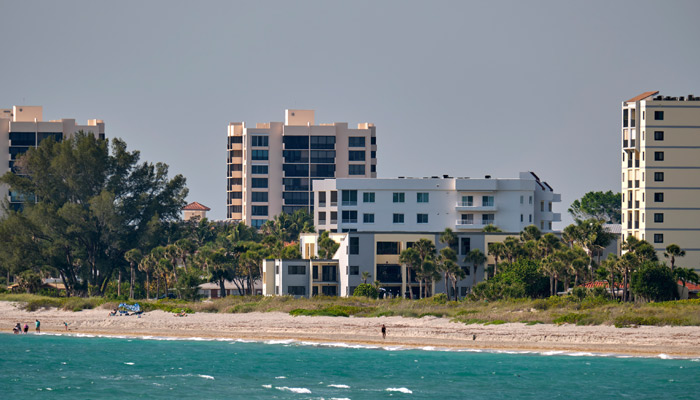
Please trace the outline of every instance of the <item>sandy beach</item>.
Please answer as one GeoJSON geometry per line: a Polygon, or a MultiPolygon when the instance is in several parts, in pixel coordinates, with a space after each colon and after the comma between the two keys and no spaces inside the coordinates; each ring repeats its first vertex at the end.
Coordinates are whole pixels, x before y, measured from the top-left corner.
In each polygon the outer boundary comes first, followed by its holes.
{"type": "Polygon", "coordinates": [[[416,347],[436,347],[547,352],[552,351],[581,352],[643,356],[657,356],[664,354],[669,356],[700,357],[700,327],[663,327],[643,326],[636,328],[617,328],[610,326],[587,326],[539,324],[530,326],[519,323],[488,325],[454,323],[445,318],[425,317],[420,319],[397,317],[360,318],[291,316],[281,312],[232,314],[199,313],[181,317],[161,311],[146,312],[141,316],[110,316],[107,309],[84,310],[79,312],[44,309],[32,312],[22,310],[16,303],[0,302],[0,326],[9,333],[17,322],[29,324],[32,333],[35,319],[41,320],[41,332],[48,333],[174,337],[225,338],[263,341],[289,339],[322,343],[337,343],[416,347]],[[380,329],[383,323],[387,328],[387,338],[382,340],[380,329]],[[65,331],[64,321],[68,323],[69,331],[65,331]]]}

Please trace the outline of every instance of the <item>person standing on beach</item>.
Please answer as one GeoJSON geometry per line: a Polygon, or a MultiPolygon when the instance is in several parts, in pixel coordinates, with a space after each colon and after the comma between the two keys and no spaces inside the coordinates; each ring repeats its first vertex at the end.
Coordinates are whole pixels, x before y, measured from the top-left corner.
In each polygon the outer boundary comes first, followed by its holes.
{"type": "Polygon", "coordinates": [[[35,327],[36,333],[40,333],[40,322],[37,318],[35,321],[35,327]]]}
{"type": "Polygon", "coordinates": [[[67,322],[64,321],[63,324],[64,322],[65,330],[68,331],[68,326],[67,322]]]}
{"type": "Polygon", "coordinates": [[[386,328],[384,324],[383,324],[381,328],[381,332],[384,340],[386,337],[386,328]]]}

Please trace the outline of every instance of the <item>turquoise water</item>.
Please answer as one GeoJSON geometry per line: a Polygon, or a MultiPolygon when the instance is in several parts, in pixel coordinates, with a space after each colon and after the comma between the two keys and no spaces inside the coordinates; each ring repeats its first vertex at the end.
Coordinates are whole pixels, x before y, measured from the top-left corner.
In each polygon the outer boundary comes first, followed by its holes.
{"type": "Polygon", "coordinates": [[[413,350],[393,350],[304,345],[292,342],[272,344],[229,341],[169,340],[0,334],[0,392],[3,398],[23,397],[61,399],[186,398],[297,399],[375,399],[380,398],[432,399],[436,398],[477,399],[541,399],[545,398],[578,399],[623,398],[646,399],[697,399],[700,395],[700,362],[690,359],[631,358],[413,350]]]}

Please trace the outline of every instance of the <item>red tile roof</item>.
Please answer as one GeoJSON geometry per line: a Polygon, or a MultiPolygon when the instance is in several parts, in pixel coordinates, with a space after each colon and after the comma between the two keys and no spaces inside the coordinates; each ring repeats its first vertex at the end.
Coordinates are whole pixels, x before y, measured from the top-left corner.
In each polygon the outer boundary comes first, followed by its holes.
{"type": "MultiPolygon", "coordinates": [[[[593,282],[589,282],[583,285],[586,288],[598,288],[596,287],[608,288],[609,284],[607,281],[595,281],[593,282]]],[[[616,282],[615,284],[615,288],[618,289],[622,287],[621,283],[616,282]]]]}
{"type": "Polygon", "coordinates": [[[627,102],[636,102],[659,93],[659,91],[649,91],[641,94],[626,101],[627,102]]]}
{"type": "Polygon", "coordinates": [[[183,210],[187,210],[204,211],[210,211],[211,209],[197,202],[192,202],[183,208],[183,210]]]}
{"type": "MultiPolygon", "coordinates": [[[[700,291],[700,285],[698,284],[694,284],[690,282],[686,282],[686,285],[685,285],[689,291],[700,291]]],[[[683,285],[682,281],[679,280],[677,283],[681,286],[683,285]]]]}

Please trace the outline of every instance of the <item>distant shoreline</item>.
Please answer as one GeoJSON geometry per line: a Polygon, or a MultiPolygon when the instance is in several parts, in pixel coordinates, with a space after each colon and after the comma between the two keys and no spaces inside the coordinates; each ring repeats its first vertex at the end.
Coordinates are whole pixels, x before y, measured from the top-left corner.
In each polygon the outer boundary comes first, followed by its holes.
{"type": "Polygon", "coordinates": [[[221,313],[198,313],[180,317],[161,311],[146,312],[140,319],[136,316],[108,317],[109,310],[101,308],[77,312],[47,309],[30,312],[19,309],[15,303],[1,301],[0,306],[0,326],[5,333],[12,334],[12,327],[17,323],[28,324],[33,334],[35,318],[40,320],[42,333],[150,339],[197,340],[246,340],[260,342],[291,340],[311,345],[344,347],[387,348],[397,347],[410,349],[548,353],[563,352],[567,354],[599,356],[676,357],[691,358],[700,357],[700,328],[691,326],[643,326],[636,328],[617,328],[605,325],[591,326],[509,323],[498,325],[465,324],[453,322],[446,318],[428,317],[421,318],[387,317],[361,318],[292,316],[281,312],[225,314],[221,313]],[[382,324],[387,325],[387,340],[382,340],[380,330],[382,324]],[[64,330],[63,321],[68,323],[69,331],[64,330]]]}

